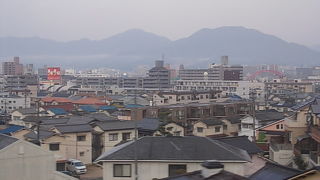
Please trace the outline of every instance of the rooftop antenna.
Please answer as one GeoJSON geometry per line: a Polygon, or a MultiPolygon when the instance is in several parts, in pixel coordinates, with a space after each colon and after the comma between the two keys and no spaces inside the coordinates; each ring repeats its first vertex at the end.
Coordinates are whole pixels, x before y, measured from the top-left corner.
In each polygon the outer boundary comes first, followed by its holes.
{"type": "Polygon", "coordinates": [[[164,62],[165,56],[165,54],[163,53],[162,53],[161,58],[164,62]]]}

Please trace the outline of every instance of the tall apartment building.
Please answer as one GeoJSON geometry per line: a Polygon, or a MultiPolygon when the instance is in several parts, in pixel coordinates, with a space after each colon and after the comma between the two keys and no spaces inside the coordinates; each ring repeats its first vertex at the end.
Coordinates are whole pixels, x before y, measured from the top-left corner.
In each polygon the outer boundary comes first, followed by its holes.
{"type": "Polygon", "coordinates": [[[164,67],[164,61],[160,60],[156,61],[155,62],[155,67],[154,67],[148,71],[148,77],[144,78],[143,81],[143,88],[148,89],[167,89],[171,87],[170,82],[170,70],[164,67]]]}
{"type": "Polygon", "coordinates": [[[228,56],[222,56],[221,59],[221,64],[211,64],[209,68],[207,69],[185,69],[183,68],[179,69],[179,76],[181,80],[231,80],[236,81],[243,80],[243,66],[232,65],[228,65],[228,56]]]}
{"type": "Polygon", "coordinates": [[[23,73],[23,66],[19,61],[19,57],[14,57],[12,62],[3,62],[2,65],[2,74],[7,75],[22,75],[23,73]]]}
{"type": "Polygon", "coordinates": [[[5,89],[21,89],[25,88],[29,85],[37,85],[38,83],[38,77],[35,75],[25,74],[27,75],[5,75],[3,78],[3,85],[5,89]]]}

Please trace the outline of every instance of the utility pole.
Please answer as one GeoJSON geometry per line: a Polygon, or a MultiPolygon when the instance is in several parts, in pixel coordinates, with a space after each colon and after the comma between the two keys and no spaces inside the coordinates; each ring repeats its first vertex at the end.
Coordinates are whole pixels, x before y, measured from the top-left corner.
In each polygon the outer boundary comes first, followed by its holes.
{"type": "Polygon", "coordinates": [[[37,142],[40,147],[40,100],[37,100],[37,142]]]}
{"type": "Polygon", "coordinates": [[[137,125],[137,120],[134,120],[134,130],[135,128],[134,133],[135,131],[134,140],[134,158],[135,174],[135,180],[138,180],[139,179],[138,174],[138,159],[137,154],[138,156],[137,149],[137,140],[138,136],[137,138],[138,134],[137,125]]]}
{"type": "Polygon", "coordinates": [[[255,91],[257,90],[253,89],[250,93],[252,102],[252,109],[251,107],[252,111],[253,127],[253,142],[257,141],[256,140],[256,133],[255,129],[256,125],[256,119],[255,104],[255,97],[256,93],[255,91]]]}

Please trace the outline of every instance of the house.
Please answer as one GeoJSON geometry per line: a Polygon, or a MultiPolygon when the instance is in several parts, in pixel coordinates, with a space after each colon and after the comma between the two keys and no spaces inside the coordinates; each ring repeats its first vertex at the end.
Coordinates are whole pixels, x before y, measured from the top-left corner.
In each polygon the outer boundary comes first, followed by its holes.
{"type": "Polygon", "coordinates": [[[245,117],[242,115],[232,115],[234,116],[229,116],[221,118],[222,122],[225,124],[224,133],[225,134],[229,136],[237,136],[239,131],[240,131],[241,127],[241,121],[242,117],[245,117]]]}
{"type": "MultiPolygon", "coordinates": [[[[77,159],[81,161],[86,164],[90,164],[92,161],[92,136],[91,131],[92,129],[90,125],[86,124],[64,124],[60,125],[56,125],[48,130],[41,128],[39,135],[40,137],[40,144],[42,148],[46,150],[51,151],[55,154],[56,160],[62,162],[69,159],[77,159]]],[[[26,140],[33,141],[37,140],[37,133],[31,132],[25,135],[26,140]]]]}
{"type": "Polygon", "coordinates": [[[110,180],[120,179],[125,180],[133,180],[137,175],[140,180],[148,180],[158,178],[163,178],[200,170],[203,162],[207,160],[215,160],[221,162],[224,166],[225,170],[241,176],[244,174],[244,164],[251,160],[250,157],[246,151],[224,143],[222,142],[205,137],[187,136],[179,137],[175,136],[169,137],[152,137],[144,136],[135,141],[131,141],[113,148],[113,149],[102,154],[95,162],[103,164],[103,180],[110,180]]]}
{"type": "Polygon", "coordinates": [[[282,119],[268,124],[264,126],[260,127],[256,129],[256,138],[257,136],[258,140],[262,140],[267,142],[270,143],[270,142],[277,143],[284,143],[285,129],[285,119],[282,119]]]}
{"type": "Polygon", "coordinates": [[[154,136],[161,136],[165,135],[169,134],[167,135],[180,136],[184,136],[184,127],[178,124],[179,123],[171,122],[167,122],[169,123],[165,123],[161,125],[160,124],[159,130],[157,130],[154,134],[154,136]]]}
{"type": "Polygon", "coordinates": [[[159,180],[184,180],[182,179],[189,180],[237,180],[249,180],[248,178],[232,173],[228,171],[224,170],[224,165],[217,161],[205,161],[205,162],[200,165],[202,165],[202,169],[200,170],[187,173],[179,175],[161,179],[159,180]]]}
{"type": "Polygon", "coordinates": [[[250,180],[282,180],[287,178],[301,173],[301,171],[296,169],[295,169],[285,166],[272,162],[267,162],[265,166],[249,177],[250,180]]]}
{"type": "Polygon", "coordinates": [[[251,140],[254,134],[253,129],[260,128],[258,127],[264,126],[268,124],[285,118],[285,117],[284,113],[282,113],[275,111],[271,110],[273,111],[257,111],[254,116],[252,115],[248,115],[242,118],[241,121],[241,129],[239,133],[240,136],[244,135],[249,137],[251,140]],[[254,120],[252,119],[255,119],[255,122],[254,120]]]}
{"type": "Polygon", "coordinates": [[[33,180],[39,179],[44,180],[77,180],[72,177],[56,171],[56,167],[53,153],[45,150],[34,144],[21,140],[6,135],[0,134],[0,179],[3,180],[16,180],[14,179],[33,180]]]}
{"type": "Polygon", "coordinates": [[[213,119],[208,119],[199,121],[193,125],[193,135],[198,136],[219,136],[224,135],[224,129],[226,129],[226,126],[224,122],[219,119],[215,118],[211,118],[213,119]]]}
{"type": "Polygon", "coordinates": [[[126,142],[134,139],[137,133],[138,137],[147,136],[152,136],[158,128],[160,123],[158,119],[144,119],[137,121],[120,121],[104,122],[100,122],[96,123],[93,127],[94,139],[96,139],[95,145],[93,149],[97,152],[97,158],[103,152],[105,152],[111,149],[120,143],[126,142]],[[96,149],[95,147],[99,147],[100,145],[100,149],[96,149]],[[137,128],[137,132],[136,131],[137,128]]]}

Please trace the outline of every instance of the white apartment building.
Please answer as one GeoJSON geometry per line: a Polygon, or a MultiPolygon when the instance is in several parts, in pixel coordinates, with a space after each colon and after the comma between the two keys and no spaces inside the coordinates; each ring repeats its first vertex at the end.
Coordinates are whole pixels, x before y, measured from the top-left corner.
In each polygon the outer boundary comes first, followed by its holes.
{"type": "Polygon", "coordinates": [[[30,97],[23,97],[15,95],[13,95],[8,92],[4,92],[0,93],[0,110],[3,112],[11,113],[13,111],[19,109],[26,108],[30,108],[30,97]]]}
{"type": "Polygon", "coordinates": [[[219,81],[213,80],[177,80],[176,82],[175,80],[174,90],[177,91],[202,91],[207,90],[222,91],[221,95],[225,96],[232,95],[237,95],[243,98],[249,99],[250,97],[250,92],[255,91],[256,96],[263,97],[264,97],[264,83],[247,81],[223,81],[217,80],[219,81]]]}

